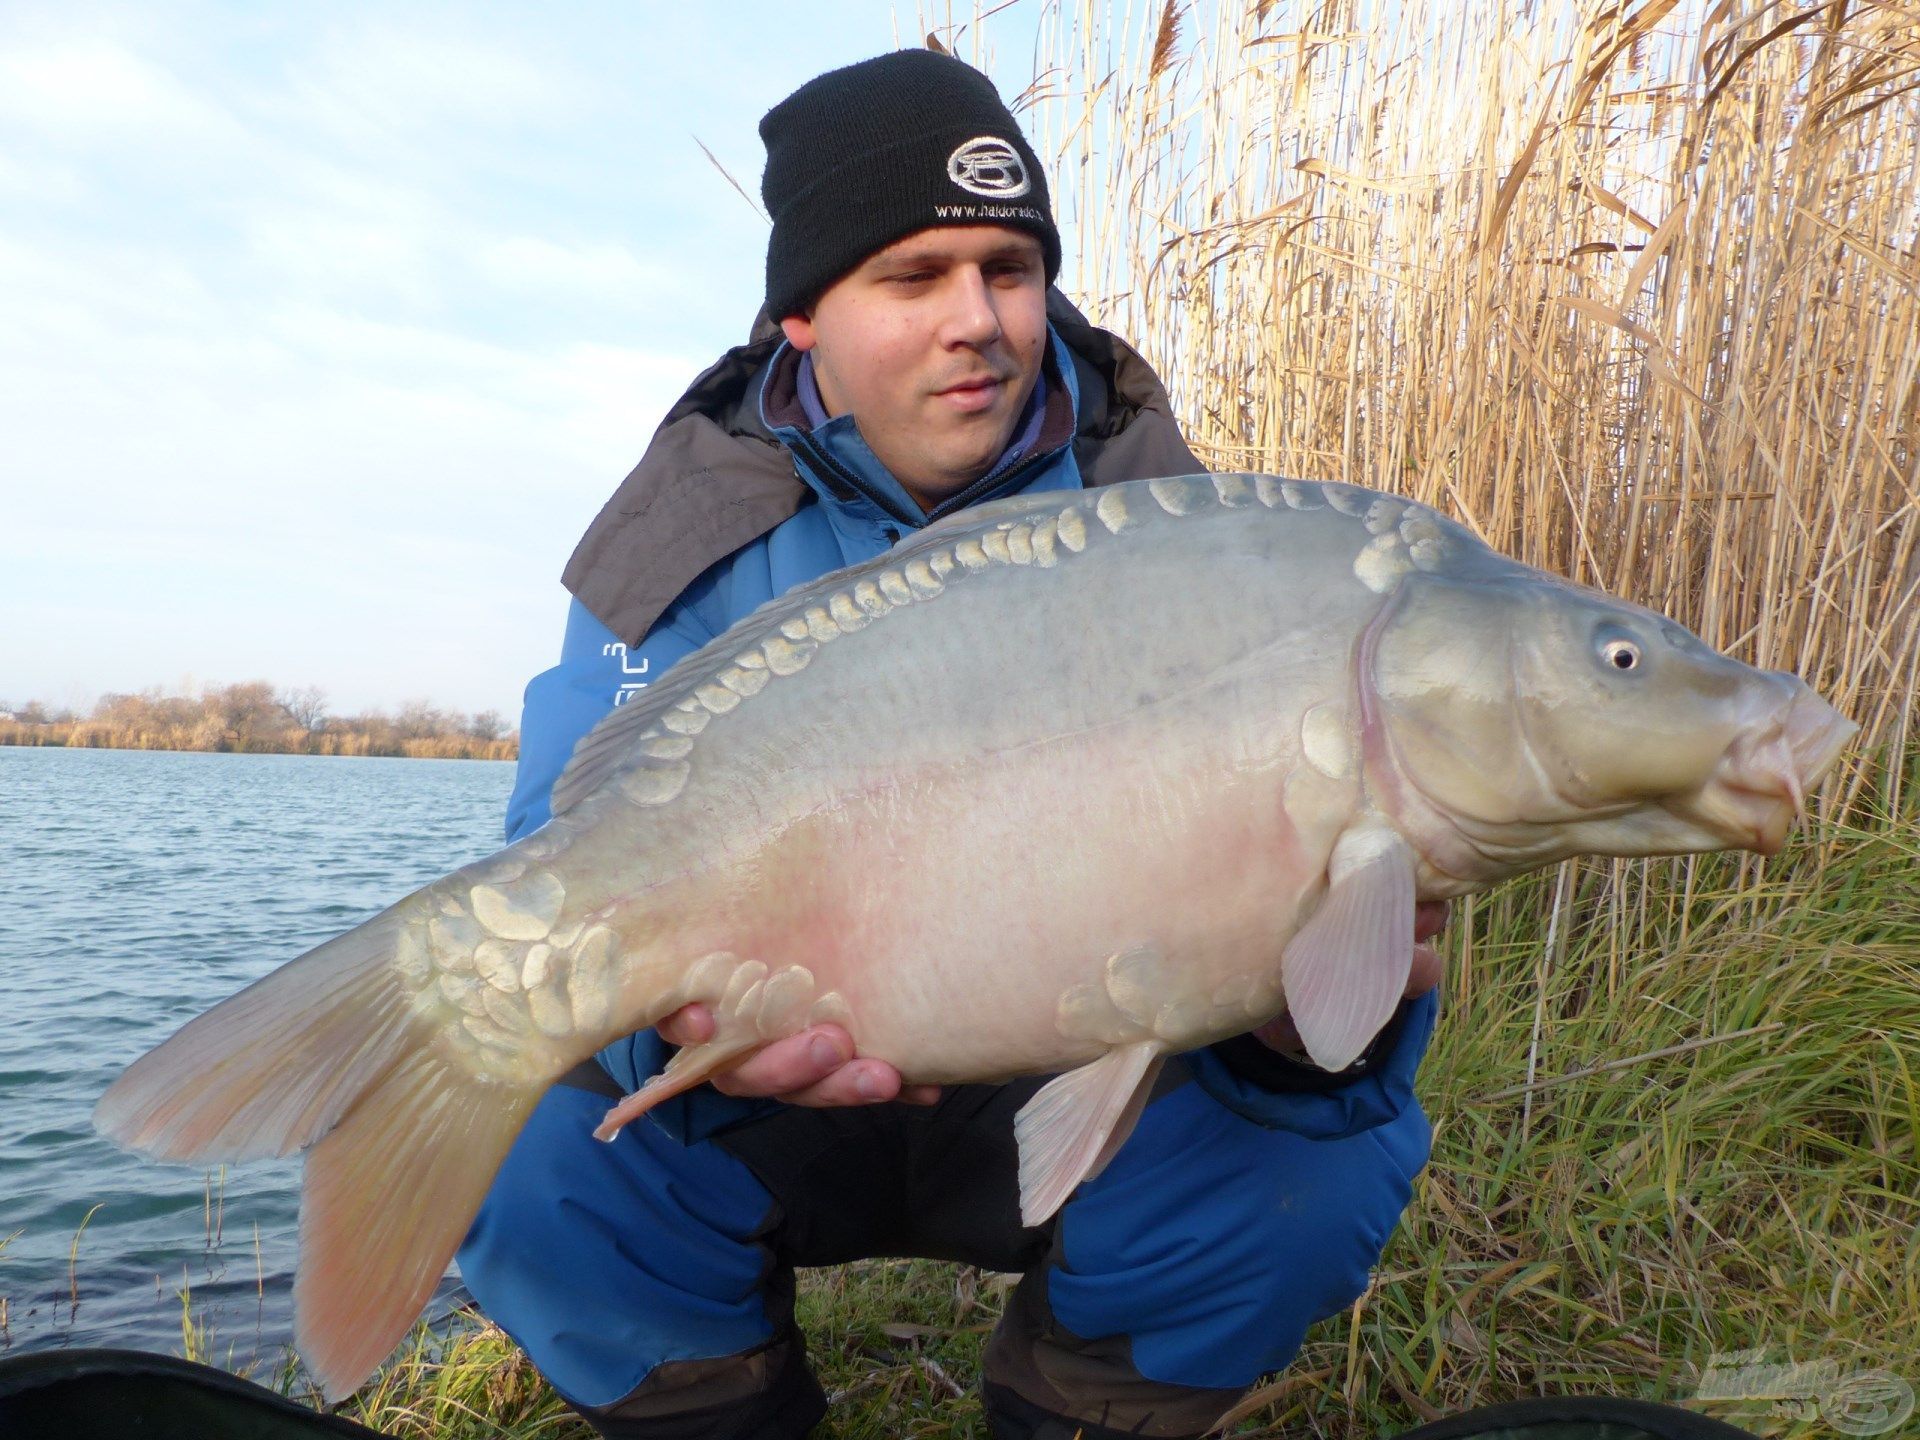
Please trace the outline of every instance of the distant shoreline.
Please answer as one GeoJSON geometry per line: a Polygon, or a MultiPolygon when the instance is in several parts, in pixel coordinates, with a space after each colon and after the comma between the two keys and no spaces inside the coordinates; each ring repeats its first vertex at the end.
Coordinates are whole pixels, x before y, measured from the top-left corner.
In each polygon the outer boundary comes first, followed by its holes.
{"type": "Polygon", "coordinates": [[[264,679],[203,688],[196,694],[167,694],[158,689],[104,695],[85,716],[35,701],[15,707],[0,701],[0,746],[409,758],[516,760],[519,737],[496,710],[467,715],[434,706],[423,699],[409,700],[391,715],[378,709],[351,714],[329,714],[325,693],[315,686],[279,690],[264,679]]]}
{"type": "Polygon", "coordinates": [[[459,759],[510,761],[518,759],[518,736],[487,740],[464,736],[433,736],[386,739],[364,732],[350,731],[221,737],[206,743],[178,743],[166,735],[114,734],[111,728],[88,720],[34,725],[0,721],[0,747],[170,751],[186,753],[283,754],[386,758],[459,759]]]}

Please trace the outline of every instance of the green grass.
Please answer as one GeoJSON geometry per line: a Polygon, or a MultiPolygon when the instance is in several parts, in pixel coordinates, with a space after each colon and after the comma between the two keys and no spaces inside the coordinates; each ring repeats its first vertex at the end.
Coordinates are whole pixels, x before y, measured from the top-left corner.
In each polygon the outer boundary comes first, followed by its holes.
{"type": "MultiPolygon", "coordinates": [[[[1685,1404],[1711,1354],[1765,1346],[1771,1358],[1884,1369],[1920,1384],[1920,886],[1920,814],[1824,828],[1781,860],[1577,864],[1509,885],[1456,918],[1441,1022],[1420,1089],[1436,1130],[1434,1158],[1367,1294],[1348,1312],[1314,1328],[1296,1362],[1253,1395],[1233,1433],[1266,1436],[1388,1436],[1443,1413],[1538,1393],[1610,1393],[1685,1404]]],[[[833,1409],[822,1433],[847,1439],[984,1437],[975,1387],[979,1352],[1006,1290],[1004,1279],[936,1262],[874,1261],[805,1276],[799,1314],[833,1409]]],[[[500,1332],[473,1320],[443,1339],[424,1335],[345,1411],[398,1436],[586,1436],[500,1332]]],[[[1716,1404],[1709,1411],[1767,1436],[1825,1433],[1820,1423],[1716,1404]]]]}

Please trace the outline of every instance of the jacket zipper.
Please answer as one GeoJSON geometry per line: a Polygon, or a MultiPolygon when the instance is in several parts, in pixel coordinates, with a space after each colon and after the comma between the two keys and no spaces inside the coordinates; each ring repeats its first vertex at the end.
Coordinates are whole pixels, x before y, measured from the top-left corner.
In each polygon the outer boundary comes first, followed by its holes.
{"type": "Polygon", "coordinates": [[[1053,458],[1072,443],[1071,439],[1063,444],[1038,454],[1026,457],[997,477],[989,474],[941,504],[927,516],[927,524],[974,504],[983,496],[1006,487],[1053,458]]]}
{"type": "Polygon", "coordinates": [[[912,517],[904,513],[885,496],[869,489],[856,474],[842,465],[806,434],[797,434],[793,443],[808,461],[875,505],[900,524],[913,528],[917,523],[912,517]]]}

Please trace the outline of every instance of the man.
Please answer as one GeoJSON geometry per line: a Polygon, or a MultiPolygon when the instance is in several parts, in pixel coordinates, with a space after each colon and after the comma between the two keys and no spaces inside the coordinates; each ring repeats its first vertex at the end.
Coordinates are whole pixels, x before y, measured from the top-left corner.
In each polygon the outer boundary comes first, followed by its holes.
{"type": "MultiPolygon", "coordinates": [[[[637,1088],[675,1045],[709,1037],[713,1018],[700,1005],[608,1048],[547,1095],[518,1141],[459,1255],[468,1286],[571,1403],[609,1437],[783,1440],[805,1434],[825,1411],[792,1321],[793,1268],[882,1254],[931,1256],[1026,1273],[984,1358],[985,1403],[995,1435],[1033,1440],[1202,1434],[1259,1375],[1290,1360],[1308,1323],[1346,1307],[1362,1289],[1428,1155],[1429,1129],[1410,1087],[1433,1022],[1436,961],[1422,950],[1408,1001],[1355,1066],[1336,1077],[1289,1056],[1286,1021],[1170,1062],[1130,1141],[1045,1227],[1019,1225],[1012,1118],[1042,1082],[913,1089],[832,1025],[799,1034],[599,1145],[589,1134],[611,1097],[637,1088]]],[[[582,541],[564,576],[575,597],[560,665],[529,685],[510,838],[545,821],[549,791],[574,743],[604,714],[767,599],[834,568],[868,559],[928,521],[994,496],[1201,470],[1170,421],[1165,391],[1138,356],[1048,291],[1061,259],[1043,174],[1018,127],[984,75],[924,50],[889,55],[816,78],[763,118],[770,236],[765,314],[752,339],[698,378],[582,541]]]]}

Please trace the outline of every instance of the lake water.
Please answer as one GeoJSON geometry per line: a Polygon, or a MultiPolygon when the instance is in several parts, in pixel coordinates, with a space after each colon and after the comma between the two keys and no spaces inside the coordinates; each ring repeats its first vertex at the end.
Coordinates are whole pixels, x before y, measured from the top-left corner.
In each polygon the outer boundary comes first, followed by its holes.
{"type": "Polygon", "coordinates": [[[0,1307],[0,1351],[102,1344],[180,1353],[184,1294],[195,1324],[210,1324],[217,1356],[276,1355],[288,1336],[299,1174],[297,1160],[255,1162],[224,1172],[158,1164],[120,1150],[91,1131],[91,1105],[122,1068],[194,1015],[304,950],[368,917],[412,888],[499,847],[513,766],[487,762],[0,748],[0,1307]]]}

